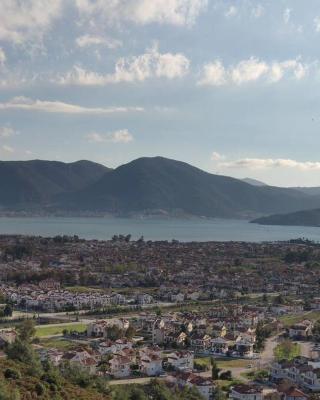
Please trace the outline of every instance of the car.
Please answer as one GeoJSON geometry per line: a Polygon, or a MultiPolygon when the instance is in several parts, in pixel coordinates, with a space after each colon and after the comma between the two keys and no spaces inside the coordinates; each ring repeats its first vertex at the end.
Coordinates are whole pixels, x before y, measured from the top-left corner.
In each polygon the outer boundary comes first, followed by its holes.
{"type": "Polygon", "coordinates": [[[248,368],[250,369],[253,368],[253,364],[248,364],[247,367],[248,368]]]}

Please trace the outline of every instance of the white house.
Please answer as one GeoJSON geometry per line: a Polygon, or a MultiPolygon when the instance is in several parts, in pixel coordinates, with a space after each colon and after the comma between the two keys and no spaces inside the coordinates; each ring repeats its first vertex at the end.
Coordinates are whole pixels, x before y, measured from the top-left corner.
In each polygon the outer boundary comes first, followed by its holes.
{"type": "Polygon", "coordinates": [[[182,371],[192,371],[194,362],[194,353],[189,351],[179,351],[171,353],[167,356],[167,361],[169,365],[170,365],[176,369],[182,371]]]}
{"type": "Polygon", "coordinates": [[[233,400],[262,400],[263,398],[263,392],[261,387],[256,386],[252,385],[241,384],[233,387],[232,388],[230,393],[229,398],[233,400]]]}

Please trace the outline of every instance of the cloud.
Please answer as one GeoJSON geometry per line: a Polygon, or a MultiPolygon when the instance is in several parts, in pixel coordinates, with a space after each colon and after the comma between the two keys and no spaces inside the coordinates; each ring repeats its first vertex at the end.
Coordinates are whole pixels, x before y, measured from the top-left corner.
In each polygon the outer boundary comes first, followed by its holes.
{"type": "Polygon", "coordinates": [[[249,158],[242,159],[236,160],[220,163],[220,167],[228,168],[233,169],[243,168],[252,169],[259,169],[282,168],[286,168],[302,170],[303,171],[320,170],[320,162],[316,162],[308,161],[303,162],[290,159],[271,159],[249,158]]]}
{"type": "Polygon", "coordinates": [[[202,73],[202,77],[198,83],[198,84],[203,85],[221,86],[227,83],[227,73],[221,61],[218,60],[211,63],[204,65],[202,73]]]}
{"type": "Polygon", "coordinates": [[[0,46],[0,66],[4,66],[6,62],[6,55],[3,49],[0,46]]]}
{"type": "Polygon", "coordinates": [[[76,0],[76,4],[79,11],[82,16],[86,16],[92,19],[92,16],[99,16],[104,20],[111,22],[122,21],[130,21],[139,24],[159,23],[160,24],[169,24],[181,26],[194,24],[199,15],[207,6],[209,0],[119,0],[114,0],[110,1],[100,0],[76,0]]]}
{"type": "Polygon", "coordinates": [[[268,71],[268,65],[263,61],[259,61],[259,59],[251,57],[250,59],[239,62],[237,66],[231,69],[230,74],[231,74],[231,78],[233,82],[239,85],[243,83],[257,80],[268,71]]]}
{"type": "Polygon", "coordinates": [[[313,21],[314,23],[315,30],[316,32],[320,32],[320,17],[318,16],[316,16],[313,21]]]}
{"type": "Polygon", "coordinates": [[[5,126],[1,126],[0,129],[0,137],[2,138],[6,138],[14,136],[17,133],[11,126],[7,125],[5,126]]]}
{"type": "Polygon", "coordinates": [[[6,145],[2,145],[1,148],[2,150],[8,153],[12,153],[14,152],[14,148],[13,148],[10,146],[6,145]]]}
{"type": "Polygon", "coordinates": [[[101,115],[115,113],[136,112],[140,112],[144,110],[143,108],[139,107],[113,107],[101,108],[99,107],[91,108],[73,104],[56,101],[52,101],[34,100],[30,98],[24,97],[16,97],[9,101],[5,103],[0,103],[0,110],[14,110],[33,111],[53,113],[76,114],[101,115]]]}
{"type": "Polygon", "coordinates": [[[212,152],[211,156],[211,160],[214,161],[220,161],[225,159],[225,156],[217,152],[212,152]]]}
{"type": "Polygon", "coordinates": [[[107,142],[118,143],[122,143],[126,144],[132,141],[133,141],[133,135],[126,129],[122,129],[124,130],[118,130],[116,131],[103,134],[98,133],[94,132],[89,133],[86,138],[87,138],[89,142],[94,143],[103,143],[107,142]]]}
{"type": "Polygon", "coordinates": [[[250,59],[240,61],[239,63],[233,66],[226,67],[218,60],[205,64],[202,69],[200,78],[197,83],[200,85],[216,86],[229,85],[241,85],[246,83],[255,82],[263,79],[264,82],[273,83],[277,82],[285,78],[300,80],[305,77],[309,69],[309,65],[302,63],[299,58],[280,62],[279,61],[267,62],[254,57],[248,58],[250,59]]]}
{"type": "Polygon", "coordinates": [[[120,58],[116,63],[114,72],[110,74],[100,74],[96,72],[88,71],[77,65],[65,75],[58,78],[58,83],[65,85],[100,86],[123,82],[141,82],[151,78],[164,78],[171,79],[180,78],[186,75],[189,70],[190,62],[182,53],[160,53],[156,45],[143,54],[138,56],[134,56],[126,58],[120,58]]]}
{"type": "Polygon", "coordinates": [[[291,14],[291,10],[290,8],[286,8],[283,13],[283,20],[285,24],[288,24],[290,22],[291,14]]]}
{"type": "Polygon", "coordinates": [[[238,9],[234,6],[233,5],[229,7],[225,14],[226,17],[228,18],[235,17],[238,13],[238,9]]]}
{"type": "Polygon", "coordinates": [[[122,46],[122,42],[119,40],[112,38],[107,38],[107,37],[88,35],[89,34],[78,37],[76,40],[76,43],[78,47],[82,48],[92,46],[104,46],[110,49],[114,49],[122,46]]]}
{"type": "Polygon", "coordinates": [[[62,0],[0,0],[0,40],[4,40],[16,43],[22,43],[29,39],[40,39],[44,33],[50,29],[54,20],[60,15],[62,7],[62,0]]]}

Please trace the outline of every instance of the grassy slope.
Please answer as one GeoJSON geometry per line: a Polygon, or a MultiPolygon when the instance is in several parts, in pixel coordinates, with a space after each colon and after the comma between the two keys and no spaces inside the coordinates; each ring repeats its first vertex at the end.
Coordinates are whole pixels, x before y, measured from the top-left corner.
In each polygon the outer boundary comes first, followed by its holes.
{"type": "Polygon", "coordinates": [[[0,381],[8,391],[12,395],[16,389],[20,395],[19,400],[51,400],[55,399],[64,400],[110,400],[109,397],[100,395],[95,390],[82,389],[65,381],[63,383],[63,389],[58,389],[58,391],[54,393],[50,388],[49,384],[43,382],[40,378],[31,376],[27,374],[27,370],[25,365],[7,360],[2,359],[0,362],[0,381]],[[5,379],[3,375],[4,372],[8,367],[17,371],[21,374],[21,377],[17,379],[5,379]],[[37,395],[36,389],[37,384],[42,384],[45,390],[43,395],[37,395]]]}

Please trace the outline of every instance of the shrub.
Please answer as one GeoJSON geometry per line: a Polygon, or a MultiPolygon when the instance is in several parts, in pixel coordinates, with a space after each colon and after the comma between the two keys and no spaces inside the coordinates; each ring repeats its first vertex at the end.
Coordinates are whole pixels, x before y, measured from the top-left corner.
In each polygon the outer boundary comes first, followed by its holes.
{"type": "Polygon", "coordinates": [[[223,380],[232,380],[232,374],[230,370],[228,371],[222,372],[220,375],[220,379],[223,380]]]}
{"type": "Polygon", "coordinates": [[[35,387],[35,390],[38,396],[42,396],[45,392],[46,390],[43,384],[39,383],[37,383],[35,387]]]}
{"type": "Polygon", "coordinates": [[[4,373],[4,377],[7,379],[12,379],[14,380],[22,378],[20,372],[14,369],[8,368],[7,368],[4,373]]]}

